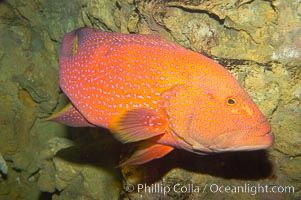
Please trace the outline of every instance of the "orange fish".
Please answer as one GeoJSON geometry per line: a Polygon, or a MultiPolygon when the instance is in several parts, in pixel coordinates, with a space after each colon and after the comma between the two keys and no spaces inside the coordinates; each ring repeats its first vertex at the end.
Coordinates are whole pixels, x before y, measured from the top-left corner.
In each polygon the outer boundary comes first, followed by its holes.
{"type": "Polygon", "coordinates": [[[175,148],[184,149],[195,153],[202,154],[217,152],[264,149],[273,145],[273,136],[269,123],[246,92],[239,85],[236,79],[224,68],[212,60],[198,53],[185,49],[178,45],[160,38],[154,35],[130,34],[111,33],[89,28],[81,28],[65,35],[60,54],[60,65],[59,76],[61,89],[68,97],[72,103],[59,113],[52,116],[51,120],[74,126],[91,126],[108,128],[117,139],[123,143],[140,142],[139,148],[130,158],[120,165],[133,165],[142,164],[165,155],[175,148]]]}

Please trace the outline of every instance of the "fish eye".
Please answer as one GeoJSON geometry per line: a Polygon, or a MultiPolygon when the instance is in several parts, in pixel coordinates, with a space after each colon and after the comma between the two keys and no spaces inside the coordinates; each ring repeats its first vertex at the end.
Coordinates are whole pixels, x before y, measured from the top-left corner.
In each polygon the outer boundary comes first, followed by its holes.
{"type": "Polygon", "coordinates": [[[231,98],[228,98],[227,102],[229,106],[230,105],[235,105],[236,103],[235,99],[231,98]]]}

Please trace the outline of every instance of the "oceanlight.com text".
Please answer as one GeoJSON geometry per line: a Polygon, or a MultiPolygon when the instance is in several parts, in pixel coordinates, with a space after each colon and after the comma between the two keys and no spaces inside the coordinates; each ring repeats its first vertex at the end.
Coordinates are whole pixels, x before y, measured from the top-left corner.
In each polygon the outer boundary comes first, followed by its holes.
{"type": "Polygon", "coordinates": [[[206,184],[204,187],[204,191],[206,191],[208,186],[208,190],[213,193],[227,193],[231,194],[240,193],[248,193],[252,195],[255,195],[259,193],[294,193],[294,187],[292,186],[269,185],[265,185],[259,184],[253,185],[245,183],[244,185],[224,185],[226,186],[215,184],[206,184]]]}
{"type": "Polygon", "coordinates": [[[251,195],[255,195],[261,193],[294,193],[295,189],[293,186],[268,185],[260,184],[252,184],[246,183],[242,185],[221,185],[213,183],[209,184],[205,184],[203,187],[199,185],[193,184],[182,185],[178,183],[171,186],[171,185],[166,186],[166,185],[159,183],[149,185],[145,184],[139,184],[135,186],[131,184],[127,184],[124,189],[128,192],[132,192],[135,191],[139,193],[141,192],[148,193],[160,193],[166,195],[171,192],[180,193],[203,193],[207,192],[214,193],[223,193],[228,194],[243,193],[247,193],[251,195]]]}

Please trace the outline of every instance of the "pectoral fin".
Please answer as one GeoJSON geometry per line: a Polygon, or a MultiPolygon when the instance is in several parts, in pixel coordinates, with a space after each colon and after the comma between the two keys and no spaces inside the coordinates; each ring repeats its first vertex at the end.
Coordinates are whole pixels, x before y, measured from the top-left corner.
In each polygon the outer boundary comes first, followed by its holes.
{"type": "Polygon", "coordinates": [[[119,118],[116,123],[109,125],[109,129],[113,132],[116,138],[123,143],[135,142],[151,138],[159,135],[164,134],[167,128],[167,123],[165,118],[163,114],[158,113],[153,110],[144,108],[141,108],[129,111],[128,111],[119,118]]]}
{"type": "Polygon", "coordinates": [[[164,156],[173,150],[174,148],[170,146],[166,146],[161,144],[152,143],[154,142],[144,141],[146,142],[143,142],[139,145],[137,150],[133,153],[131,157],[124,162],[119,165],[119,167],[127,166],[132,165],[138,165],[146,163],[152,160],[160,158],[164,156]]]}
{"type": "Polygon", "coordinates": [[[47,120],[56,122],[64,124],[68,126],[77,127],[94,127],[94,125],[88,122],[76,108],[75,108],[71,103],[66,106],[60,111],[59,112],[54,114],[47,118],[47,120]]]}

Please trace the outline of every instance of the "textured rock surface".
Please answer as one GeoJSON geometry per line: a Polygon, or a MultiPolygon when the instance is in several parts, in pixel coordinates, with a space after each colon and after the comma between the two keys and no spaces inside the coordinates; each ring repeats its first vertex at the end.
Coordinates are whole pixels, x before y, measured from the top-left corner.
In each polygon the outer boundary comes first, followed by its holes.
{"type": "Polygon", "coordinates": [[[2,174],[6,175],[8,171],[6,162],[2,156],[0,152],[0,170],[2,174]]]}
{"type": "Polygon", "coordinates": [[[0,179],[0,199],[77,199],[117,199],[120,194],[123,199],[165,199],[169,198],[186,199],[213,198],[217,199],[230,197],[236,199],[301,199],[301,104],[301,4],[296,1],[277,0],[273,1],[247,0],[205,1],[201,0],[175,1],[103,0],[63,1],[23,0],[19,1],[9,0],[0,2],[0,145],[0,151],[7,166],[7,175],[2,171],[0,179]],[[177,150],[164,158],[139,167],[123,168],[124,186],[128,183],[136,184],[140,183],[159,184],[172,187],[176,184],[197,186],[201,188],[201,192],[171,192],[164,196],[160,193],[138,192],[122,192],[120,170],[115,168],[118,162],[120,145],[102,130],[86,129],[70,129],[63,126],[45,121],[49,114],[63,106],[66,102],[64,95],[59,94],[58,81],[58,51],[62,37],[67,32],[82,26],[88,26],[110,31],[128,33],[152,33],[214,58],[232,72],[253,98],[271,122],[276,141],[274,148],[266,152],[251,152],[205,156],[200,156],[177,150]],[[230,194],[215,193],[202,190],[206,185],[212,183],[223,185],[263,184],[285,186],[294,186],[295,193],[264,193],[253,195],[244,193],[230,194]]]}

